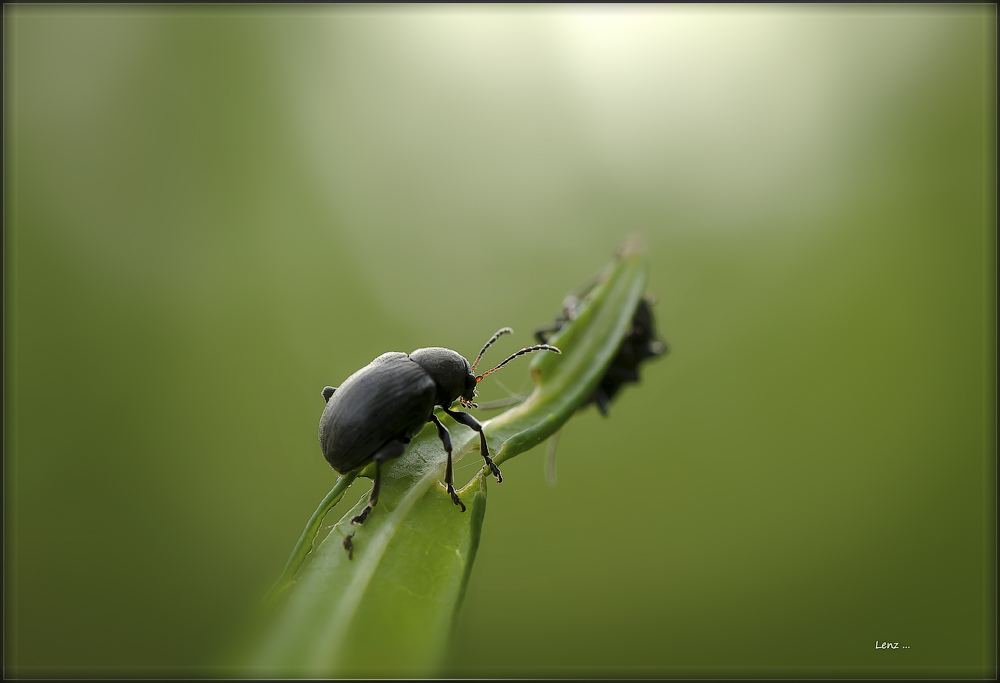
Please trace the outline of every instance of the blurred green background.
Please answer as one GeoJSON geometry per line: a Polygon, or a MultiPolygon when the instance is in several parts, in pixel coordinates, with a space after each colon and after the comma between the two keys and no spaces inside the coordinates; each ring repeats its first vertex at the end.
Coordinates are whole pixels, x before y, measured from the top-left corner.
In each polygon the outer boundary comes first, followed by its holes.
{"type": "MultiPolygon", "coordinates": [[[[5,663],[7,675],[210,675],[285,561],[307,518],[335,480],[316,443],[321,393],[382,352],[442,344],[470,356],[502,324],[517,331],[490,358],[518,349],[632,232],[646,237],[657,320],[672,352],[619,397],[606,421],[591,406],[562,430],[556,487],[545,485],[542,447],[505,465],[503,486],[492,485],[482,541],[446,674],[481,676],[995,675],[995,7],[321,7],[37,7],[4,5],[5,372],[5,663]],[[874,641],[900,642],[901,650],[875,650],[874,641]]],[[[524,362],[485,385],[486,400],[531,386],[524,362]]],[[[464,484],[479,464],[463,461],[456,474],[464,484]]]]}

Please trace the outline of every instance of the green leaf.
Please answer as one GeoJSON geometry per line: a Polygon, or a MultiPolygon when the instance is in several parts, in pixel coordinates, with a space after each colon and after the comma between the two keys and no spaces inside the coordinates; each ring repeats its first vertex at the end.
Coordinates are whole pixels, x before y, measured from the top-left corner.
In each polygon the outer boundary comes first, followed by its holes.
{"type": "MultiPolygon", "coordinates": [[[[475,557],[486,507],[488,473],[483,469],[459,492],[469,509],[464,515],[451,501],[441,483],[446,457],[433,425],[428,424],[400,458],[383,466],[380,501],[363,525],[351,525],[349,520],[366,506],[367,494],[312,547],[323,518],[352,482],[352,475],[343,476],[315,513],[268,601],[263,628],[245,662],[251,675],[276,677],[433,676],[442,661],[475,557]],[[353,559],[344,543],[350,533],[353,559]]],[[[482,424],[498,465],[554,435],[592,394],[621,343],[645,286],[645,262],[639,246],[627,246],[580,303],[578,316],[550,340],[563,354],[539,353],[530,364],[536,390],[522,403],[482,424]]],[[[452,435],[455,458],[480,458],[476,433],[442,416],[452,435]]]]}

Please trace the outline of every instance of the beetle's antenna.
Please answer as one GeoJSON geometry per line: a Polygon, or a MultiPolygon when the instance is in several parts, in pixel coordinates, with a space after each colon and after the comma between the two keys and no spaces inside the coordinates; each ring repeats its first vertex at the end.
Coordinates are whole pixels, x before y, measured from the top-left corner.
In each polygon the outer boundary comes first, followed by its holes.
{"type": "Polygon", "coordinates": [[[482,374],[477,376],[476,379],[477,383],[480,381],[486,376],[496,371],[515,358],[528,353],[544,350],[552,351],[561,355],[561,351],[556,347],[546,344],[542,344],[524,348],[513,354],[493,368],[482,374]]]}
{"type": "Polygon", "coordinates": [[[470,368],[474,371],[486,350],[501,336],[513,332],[512,328],[508,327],[503,327],[492,336],[484,346],[470,368]]]}

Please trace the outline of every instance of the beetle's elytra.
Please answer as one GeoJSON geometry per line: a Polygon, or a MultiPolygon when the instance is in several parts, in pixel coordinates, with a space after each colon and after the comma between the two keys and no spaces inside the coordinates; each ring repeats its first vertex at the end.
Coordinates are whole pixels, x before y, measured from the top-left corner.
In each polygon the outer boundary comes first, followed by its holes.
{"type": "Polygon", "coordinates": [[[498,481],[502,482],[501,472],[491,457],[481,424],[471,414],[450,410],[457,399],[465,409],[479,407],[473,402],[478,382],[520,355],[543,350],[561,353],[555,346],[541,344],[521,349],[490,370],[477,376],[474,370],[488,347],[501,336],[513,330],[505,327],[492,336],[471,365],[462,355],[450,349],[435,347],[418,349],[409,354],[398,352],[384,353],[346,379],[339,387],[324,387],[322,394],[327,403],[320,420],[319,439],[324,457],[334,470],[342,474],[365,466],[374,460],[376,466],[376,475],[367,506],[362,513],[352,519],[352,523],[362,524],[378,501],[381,464],[401,455],[412,438],[429,422],[434,422],[447,455],[445,483],[453,502],[465,512],[465,507],[455,490],[450,433],[434,413],[435,406],[439,406],[456,421],[479,432],[481,452],[487,465],[498,481]]]}

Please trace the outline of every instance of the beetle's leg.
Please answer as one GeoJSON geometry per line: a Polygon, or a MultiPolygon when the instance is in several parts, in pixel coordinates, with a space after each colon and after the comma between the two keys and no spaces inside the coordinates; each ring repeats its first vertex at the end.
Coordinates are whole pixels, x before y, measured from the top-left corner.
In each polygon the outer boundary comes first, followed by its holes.
{"type": "Polygon", "coordinates": [[[460,499],[454,487],[453,461],[452,458],[452,446],[449,432],[432,411],[430,421],[435,424],[440,438],[447,453],[447,465],[445,479],[447,490],[455,504],[461,506],[462,512],[466,512],[466,507],[460,499]]]}
{"type": "Polygon", "coordinates": [[[372,490],[371,491],[368,504],[362,512],[362,513],[350,519],[352,524],[363,524],[375,505],[377,504],[380,486],[380,463],[377,459],[375,462],[376,468],[376,473],[372,490]]]}
{"type": "Polygon", "coordinates": [[[322,395],[325,401],[325,402],[329,402],[330,399],[336,391],[337,387],[327,386],[322,390],[322,395]]]}
{"type": "Polygon", "coordinates": [[[481,445],[481,451],[486,463],[490,470],[496,478],[498,483],[502,483],[503,479],[500,471],[494,462],[490,455],[487,443],[482,426],[472,415],[465,413],[450,410],[446,408],[443,410],[458,422],[478,432],[480,437],[481,445]]]}
{"type": "Polygon", "coordinates": [[[368,504],[362,513],[352,518],[351,524],[363,524],[378,501],[381,480],[380,467],[382,462],[398,457],[404,452],[407,444],[399,441],[392,441],[384,446],[377,452],[373,458],[376,466],[376,473],[368,504]]]}

